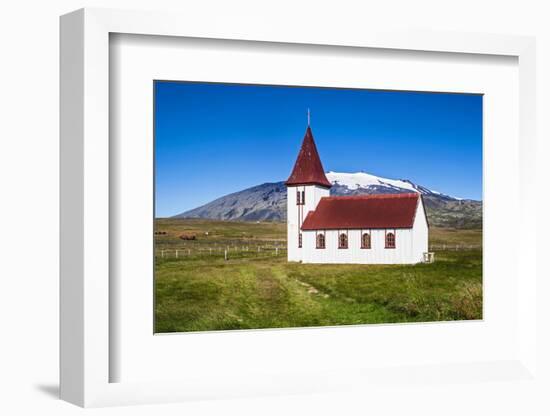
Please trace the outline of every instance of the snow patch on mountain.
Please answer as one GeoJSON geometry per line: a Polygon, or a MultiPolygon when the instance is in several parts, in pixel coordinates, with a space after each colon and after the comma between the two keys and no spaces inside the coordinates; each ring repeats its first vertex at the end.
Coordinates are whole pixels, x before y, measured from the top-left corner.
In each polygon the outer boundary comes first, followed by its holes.
{"type": "Polygon", "coordinates": [[[343,186],[352,191],[359,189],[378,188],[382,187],[399,192],[416,192],[428,195],[438,195],[452,199],[460,200],[460,198],[452,197],[441,193],[415,184],[408,180],[391,179],[377,176],[363,172],[349,173],[328,171],[326,175],[331,184],[343,186]]]}
{"type": "Polygon", "coordinates": [[[362,172],[350,173],[334,172],[330,171],[326,175],[331,183],[345,186],[352,190],[360,188],[365,188],[371,186],[381,186],[379,185],[406,189],[417,193],[417,191],[412,184],[401,180],[396,180],[380,177],[362,172]]]}

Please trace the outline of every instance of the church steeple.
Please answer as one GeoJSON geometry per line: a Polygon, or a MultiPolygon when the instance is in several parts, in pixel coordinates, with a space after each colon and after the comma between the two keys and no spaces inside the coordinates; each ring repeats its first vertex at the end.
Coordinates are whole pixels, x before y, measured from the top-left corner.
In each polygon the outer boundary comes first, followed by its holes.
{"type": "Polygon", "coordinates": [[[303,140],[302,145],[293,169],[292,172],[286,182],[286,186],[309,185],[317,185],[329,188],[332,186],[326,177],[314,140],[310,125],[310,114],[308,109],[308,126],[303,140]]]}

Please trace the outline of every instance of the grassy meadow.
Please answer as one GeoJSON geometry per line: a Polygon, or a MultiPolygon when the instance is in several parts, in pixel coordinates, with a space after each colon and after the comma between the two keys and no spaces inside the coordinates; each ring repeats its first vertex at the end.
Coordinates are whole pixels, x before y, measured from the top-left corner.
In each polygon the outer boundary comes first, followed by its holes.
{"type": "Polygon", "coordinates": [[[262,223],[230,222],[193,219],[157,219],[155,226],[155,332],[170,332],[339,325],[482,319],[482,271],[481,230],[461,230],[434,228],[430,229],[430,245],[436,260],[434,264],[402,265],[322,265],[290,263],[286,259],[286,223],[262,223]]]}

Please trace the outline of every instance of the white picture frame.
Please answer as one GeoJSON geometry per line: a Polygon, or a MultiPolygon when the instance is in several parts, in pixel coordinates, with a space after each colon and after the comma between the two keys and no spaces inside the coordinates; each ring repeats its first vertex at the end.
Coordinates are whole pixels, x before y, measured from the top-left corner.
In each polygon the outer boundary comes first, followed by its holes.
{"type": "MultiPolygon", "coordinates": [[[[184,381],[111,382],[110,367],[118,358],[110,348],[110,276],[109,229],[112,219],[110,215],[110,172],[113,168],[109,146],[109,36],[114,33],[310,45],[331,45],[335,47],[372,48],[466,54],[502,55],[517,58],[519,67],[519,98],[520,176],[518,232],[518,264],[522,272],[517,294],[518,355],[505,360],[456,364],[444,363],[415,368],[413,378],[478,383],[491,374],[520,382],[527,379],[536,379],[536,257],[531,243],[536,240],[536,217],[526,213],[535,212],[534,185],[530,180],[535,168],[535,40],[529,37],[460,33],[394,32],[355,30],[332,32],[314,25],[303,31],[301,27],[285,27],[284,31],[274,23],[256,20],[240,25],[237,33],[232,23],[220,19],[207,26],[187,15],[96,9],[83,9],[64,16],[61,20],[61,292],[60,319],[61,398],[81,406],[99,406],[188,400],[200,398],[240,397],[257,395],[310,393],[348,389],[391,383],[398,384],[410,379],[411,369],[382,368],[365,372],[360,369],[337,368],[320,377],[319,373],[294,374],[286,370],[275,376],[260,378],[240,377],[235,374],[223,373],[214,378],[195,374],[184,381]]],[[[313,331],[303,336],[315,336],[313,331]]]]}

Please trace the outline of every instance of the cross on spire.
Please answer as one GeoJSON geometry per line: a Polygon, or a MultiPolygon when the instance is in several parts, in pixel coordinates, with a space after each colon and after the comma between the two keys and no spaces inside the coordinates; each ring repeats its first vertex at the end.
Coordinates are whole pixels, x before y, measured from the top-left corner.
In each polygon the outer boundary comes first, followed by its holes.
{"type": "Polygon", "coordinates": [[[311,117],[310,110],[308,107],[307,114],[307,122],[309,128],[310,125],[310,119],[311,117]]]}

